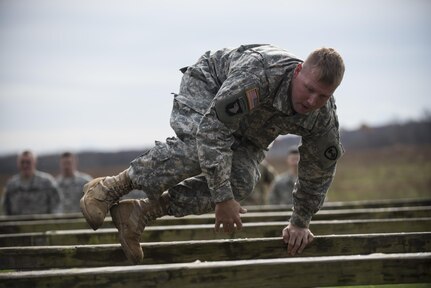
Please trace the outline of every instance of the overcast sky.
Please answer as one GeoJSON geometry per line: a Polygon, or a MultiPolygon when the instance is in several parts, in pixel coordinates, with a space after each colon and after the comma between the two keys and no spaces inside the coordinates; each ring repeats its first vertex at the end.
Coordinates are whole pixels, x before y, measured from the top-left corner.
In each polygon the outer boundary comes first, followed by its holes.
{"type": "Polygon", "coordinates": [[[0,0],[0,155],[19,152],[27,148],[43,154],[65,151],[139,149],[173,135],[169,122],[172,100],[171,92],[177,92],[181,76],[179,68],[192,64],[206,51],[249,43],[271,43],[284,48],[304,59],[310,51],[321,46],[334,47],[342,54],[346,65],[345,79],[335,93],[341,128],[354,129],[364,123],[376,126],[390,122],[418,119],[431,110],[431,1],[410,0],[398,1],[363,0],[289,1],[220,0],[214,1],[128,1],[0,0]]]}

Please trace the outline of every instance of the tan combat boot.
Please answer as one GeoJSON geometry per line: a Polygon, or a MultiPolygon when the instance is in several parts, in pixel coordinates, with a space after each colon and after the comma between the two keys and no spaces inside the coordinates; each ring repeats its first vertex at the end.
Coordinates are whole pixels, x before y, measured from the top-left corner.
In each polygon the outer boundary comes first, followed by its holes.
{"type": "Polygon", "coordinates": [[[157,218],[167,215],[167,211],[169,203],[169,196],[165,191],[157,201],[147,199],[131,200],[123,200],[118,203],[118,205],[114,205],[110,210],[112,220],[119,232],[119,239],[123,250],[128,260],[135,264],[142,263],[144,254],[140,244],[140,237],[144,231],[145,227],[157,218]]]}
{"type": "Polygon", "coordinates": [[[120,197],[133,190],[132,184],[128,174],[128,170],[126,170],[115,176],[102,177],[94,179],[85,185],[83,189],[84,194],[80,201],[80,207],[83,214],[89,225],[95,230],[101,227],[108,211],[114,203],[118,201],[120,197]]]}

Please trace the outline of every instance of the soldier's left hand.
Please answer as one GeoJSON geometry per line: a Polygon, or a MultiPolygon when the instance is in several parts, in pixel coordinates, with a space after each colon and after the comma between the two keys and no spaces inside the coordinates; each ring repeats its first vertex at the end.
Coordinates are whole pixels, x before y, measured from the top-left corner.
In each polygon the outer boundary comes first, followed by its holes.
{"type": "Polygon", "coordinates": [[[284,228],[282,232],[283,240],[288,246],[287,250],[288,254],[293,256],[297,254],[296,253],[300,254],[306,246],[314,240],[314,235],[308,228],[304,228],[298,227],[290,223],[284,228]]]}

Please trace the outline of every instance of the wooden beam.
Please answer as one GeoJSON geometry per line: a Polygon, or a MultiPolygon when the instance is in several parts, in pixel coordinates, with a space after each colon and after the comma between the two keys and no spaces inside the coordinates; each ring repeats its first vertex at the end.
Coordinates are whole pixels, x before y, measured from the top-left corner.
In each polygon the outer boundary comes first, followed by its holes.
{"type": "MultiPolygon", "coordinates": [[[[286,252],[286,247],[280,236],[271,238],[235,239],[163,242],[143,243],[142,246],[145,253],[144,264],[159,264],[200,261],[248,260],[257,259],[280,258],[289,257],[286,252]]],[[[119,266],[130,265],[123,253],[119,244],[111,244],[109,245],[57,246],[43,247],[16,247],[0,248],[0,269],[12,269],[25,270],[29,269],[74,268],[105,266],[119,266]]],[[[431,252],[431,232],[423,232],[421,233],[401,233],[317,236],[313,242],[304,250],[300,257],[333,256],[378,253],[404,253],[431,252]]]]}
{"type": "MultiPolygon", "coordinates": [[[[431,198],[425,198],[423,199],[392,199],[356,201],[330,202],[325,202],[321,210],[347,209],[368,208],[381,208],[398,207],[421,206],[431,206],[431,198]]],[[[82,213],[68,213],[66,214],[48,214],[26,215],[0,215],[0,222],[21,221],[46,220],[51,219],[77,219],[82,218],[82,213]]],[[[291,205],[257,205],[255,206],[246,206],[249,212],[281,211],[290,211],[292,207],[291,205]]]]}
{"type": "MultiPolygon", "coordinates": [[[[320,211],[312,218],[315,220],[322,220],[365,219],[403,218],[412,218],[431,217],[431,206],[414,206],[412,207],[367,208],[353,209],[325,210],[320,211]]],[[[63,230],[90,229],[84,218],[78,219],[54,219],[27,221],[0,222],[0,233],[4,234],[9,233],[16,233],[39,232],[54,230],[63,230]]],[[[214,214],[204,214],[202,215],[194,215],[178,218],[170,216],[166,216],[161,218],[157,221],[157,225],[177,225],[200,224],[210,224],[214,223],[214,214]]],[[[289,211],[279,212],[269,212],[249,212],[241,216],[244,223],[252,222],[279,221],[287,221],[293,213],[289,211]]],[[[102,228],[114,228],[111,218],[108,216],[102,228]]]]}
{"type": "Polygon", "coordinates": [[[343,256],[291,258],[203,262],[130,266],[60,269],[37,271],[0,273],[0,282],[2,287],[137,287],[226,287],[281,287],[299,287],[374,284],[411,283],[431,283],[431,253],[404,253],[402,254],[380,254],[343,256]]]}
{"type": "MultiPolygon", "coordinates": [[[[188,240],[202,240],[232,238],[248,238],[277,237],[281,235],[281,231],[288,223],[283,221],[281,222],[271,222],[245,223],[242,230],[230,235],[222,233],[215,233],[213,224],[189,225],[159,226],[148,226],[143,234],[142,241],[147,242],[173,241],[188,240]]],[[[343,220],[313,221],[310,226],[315,235],[344,234],[385,233],[418,232],[430,231],[431,223],[431,218],[388,219],[343,220]]],[[[90,230],[69,230],[14,234],[6,234],[0,235],[0,247],[11,246],[33,246],[56,245],[102,244],[107,244],[118,243],[116,229],[100,229],[96,231],[90,230]]]]}
{"type": "MultiPolygon", "coordinates": [[[[423,206],[427,206],[431,205],[431,198],[417,199],[379,199],[373,200],[351,201],[342,201],[336,202],[331,201],[325,202],[321,210],[351,209],[372,208],[379,208],[402,207],[423,206]]],[[[244,206],[251,212],[279,211],[286,211],[291,209],[293,205],[253,205],[251,206],[244,206]]]]}

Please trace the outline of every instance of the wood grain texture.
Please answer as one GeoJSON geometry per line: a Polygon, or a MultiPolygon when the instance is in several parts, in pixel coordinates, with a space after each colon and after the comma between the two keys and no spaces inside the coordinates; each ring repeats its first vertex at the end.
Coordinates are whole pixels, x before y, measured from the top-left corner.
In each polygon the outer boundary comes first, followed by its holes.
{"type": "MultiPolygon", "coordinates": [[[[272,238],[234,239],[164,242],[142,243],[145,254],[144,264],[160,264],[199,261],[246,260],[276,258],[293,258],[287,255],[285,245],[280,237],[272,238]]],[[[58,246],[38,247],[14,247],[0,248],[0,269],[36,269],[109,266],[118,266],[129,265],[118,243],[109,245],[58,246]]],[[[431,252],[431,232],[423,232],[421,233],[399,233],[317,236],[314,241],[298,257],[335,256],[380,253],[404,253],[431,252]]]]}
{"type": "MultiPolygon", "coordinates": [[[[320,220],[326,220],[373,219],[396,218],[410,218],[431,217],[431,206],[414,206],[410,207],[365,208],[349,209],[327,210],[321,210],[313,217],[313,221],[320,220]]],[[[82,217],[75,219],[53,219],[26,221],[8,221],[0,222],[0,234],[4,234],[40,232],[54,230],[66,230],[87,229],[91,228],[82,217]]],[[[153,224],[158,226],[165,225],[211,224],[214,223],[214,214],[205,214],[201,215],[192,215],[179,218],[170,216],[162,217],[153,224]]],[[[250,212],[241,216],[243,223],[258,222],[263,222],[288,221],[292,213],[289,211],[268,211],[266,212],[250,212]]],[[[111,217],[107,217],[102,228],[114,228],[111,217]]]]}
{"type": "Polygon", "coordinates": [[[130,266],[62,269],[22,272],[14,272],[0,273],[0,286],[9,288],[16,287],[139,287],[252,287],[297,287],[373,284],[412,283],[426,283],[431,282],[431,253],[402,253],[400,254],[382,254],[342,256],[291,258],[203,262],[130,266]]]}

